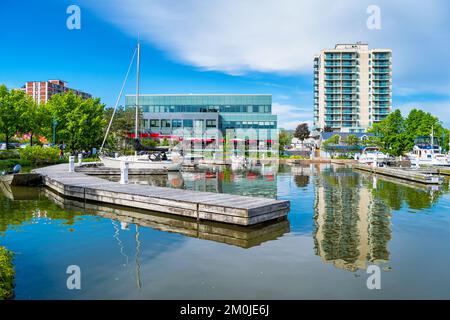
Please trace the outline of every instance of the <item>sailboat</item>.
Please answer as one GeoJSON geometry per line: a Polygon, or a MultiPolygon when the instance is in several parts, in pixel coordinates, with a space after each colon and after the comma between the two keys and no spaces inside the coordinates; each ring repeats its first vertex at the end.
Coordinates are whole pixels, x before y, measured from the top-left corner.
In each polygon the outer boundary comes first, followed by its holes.
{"type": "Polygon", "coordinates": [[[181,161],[176,162],[166,156],[167,150],[159,148],[148,148],[141,145],[139,139],[138,125],[139,123],[139,91],[140,69],[140,44],[139,40],[135,49],[117,100],[99,153],[100,154],[99,158],[105,167],[116,168],[120,168],[122,162],[127,162],[130,169],[146,169],[150,171],[154,170],[158,172],[165,171],[179,171],[181,167],[181,161]],[[136,101],[135,124],[135,154],[131,156],[122,156],[110,157],[103,155],[103,149],[115,114],[119,103],[136,54],[137,54],[136,70],[136,101]],[[149,152],[149,154],[138,155],[138,152],[143,150],[149,152]]]}

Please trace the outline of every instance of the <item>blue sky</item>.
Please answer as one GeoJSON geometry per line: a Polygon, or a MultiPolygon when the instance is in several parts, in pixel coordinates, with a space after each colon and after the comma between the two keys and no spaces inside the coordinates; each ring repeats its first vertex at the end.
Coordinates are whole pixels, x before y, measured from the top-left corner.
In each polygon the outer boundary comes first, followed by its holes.
{"type": "MultiPolygon", "coordinates": [[[[25,81],[60,78],[69,82],[69,86],[90,92],[109,106],[114,105],[139,32],[142,40],[141,92],[149,93],[273,93],[274,112],[278,113],[280,126],[291,129],[299,122],[312,122],[312,57],[322,49],[334,47],[336,43],[361,41],[368,42],[370,47],[391,48],[393,52],[393,106],[406,112],[413,107],[421,108],[440,117],[450,127],[450,3],[444,0],[404,1],[327,0],[315,1],[283,0],[145,0],[28,0],[3,2],[0,12],[0,38],[2,42],[0,53],[0,82],[11,88],[20,87],[25,81]],[[74,4],[81,8],[81,30],[70,30],[66,28],[67,7],[74,4]],[[366,26],[368,5],[378,5],[381,11],[381,30],[369,30],[366,26]]],[[[134,93],[134,81],[133,77],[126,88],[126,93],[134,93]]]]}

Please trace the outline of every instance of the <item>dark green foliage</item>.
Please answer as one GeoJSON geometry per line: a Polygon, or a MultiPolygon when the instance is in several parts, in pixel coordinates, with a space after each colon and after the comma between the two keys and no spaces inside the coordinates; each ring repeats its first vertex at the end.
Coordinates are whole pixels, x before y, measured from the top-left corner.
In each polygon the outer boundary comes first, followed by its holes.
{"type": "Polygon", "coordinates": [[[310,132],[309,128],[307,123],[300,123],[296,128],[294,133],[294,137],[302,141],[302,143],[305,139],[309,138],[310,132]]]}
{"type": "Polygon", "coordinates": [[[28,146],[25,148],[20,150],[20,155],[22,160],[29,161],[33,165],[55,164],[57,161],[58,163],[60,150],[56,147],[50,147],[32,146],[28,146]]]}
{"type": "Polygon", "coordinates": [[[48,104],[48,108],[51,114],[52,119],[56,119],[57,123],[56,130],[57,143],[65,143],[68,151],[71,152],[85,150],[89,150],[94,147],[99,148],[103,136],[103,132],[106,122],[104,118],[104,106],[99,99],[84,99],[71,92],[64,94],[53,95],[48,104]]]}
{"type": "Polygon", "coordinates": [[[383,151],[396,156],[402,155],[412,150],[416,138],[420,136],[430,136],[433,128],[435,138],[439,139],[440,143],[445,151],[448,147],[449,131],[443,127],[438,118],[426,112],[417,109],[413,109],[406,118],[403,118],[400,111],[396,110],[392,113],[384,120],[378,123],[375,123],[369,131],[375,134],[373,141],[375,145],[379,146],[383,151]]]}
{"type": "Polygon", "coordinates": [[[14,286],[15,272],[13,264],[13,255],[10,251],[3,247],[0,247],[0,300],[11,299],[14,295],[14,286]]]}
{"type": "Polygon", "coordinates": [[[279,134],[279,148],[280,152],[283,151],[285,146],[291,144],[292,136],[286,130],[280,129],[279,134]]]}
{"type": "Polygon", "coordinates": [[[32,107],[34,103],[30,97],[20,90],[13,90],[9,91],[3,84],[0,88],[0,131],[5,139],[6,143],[10,142],[11,138],[18,132],[24,132],[28,111],[32,107]]]}

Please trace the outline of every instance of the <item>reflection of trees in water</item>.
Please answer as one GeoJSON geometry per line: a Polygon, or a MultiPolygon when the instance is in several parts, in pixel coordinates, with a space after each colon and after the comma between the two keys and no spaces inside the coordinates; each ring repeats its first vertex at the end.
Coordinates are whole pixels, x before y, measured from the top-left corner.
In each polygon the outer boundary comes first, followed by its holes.
{"type": "Polygon", "coordinates": [[[371,191],[374,196],[374,198],[379,199],[383,202],[390,208],[398,211],[401,207],[402,202],[405,197],[405,189],[398,188],[398,186],[392,183],[387,183],[379,179],[376,183],[378,188],[374,188],[368,182],[367,186],[371,191]]]}
{"type": "Polygon", "coordinates": [[[420,210],[432,207],[439,199],[443,194],[448,193],[448,184],[441,185],[436,189],[431,188],[433,187],[423,185],[421,186],[410,185],[406,182],[399,181],[401,182],[388,181],[388,178],[381,177],[377,177],[375,184],[373,182],[375,178],[372,176],[364,176],[363,177],[364,184],[371,190],[374,198],[382,200],[388,207],[394,210],[401,210],[402,204],[406,204],[411,209],[420,210]]]}
{"type": "Polygon", "coordinates": [[[389,208],[381,201],[374,199],[368,189],[362,185],[360,175],[344,168],[333,169],[329,168],[321,173],[317,179],[314,221],[315,225],[314,235],[315,253],[320,256],[327,262],[331,262],[337,267],[352,271],[365,268],[367,261],[384,261],[389,259],[389,253],[387,246],[391,236],[389,208]]]}
{"type": "MultiPolygon", "coordinates": [[[[30,221],[36,218],[47,218],[53,220],[61,220],[61,223],[68,225],[73,225],[76,218],[80,213],[76,212],[67,212],[61,209],[55,204],[44,198],[41,200],[30,200],[14,201],[5,197],[0,192],[0,235],[9,228],[14,228],[30,221]]],[[[37,192],[37,189],[30,189],[30,192],[37,192]]]]}
{"type": "Polygon", "coordinates": [[[310,179],[308,175],[295,175],[294,177],[294,181],[296,185],[298,188],[302,188],[306,187],[309,183],[309,181],[310,179]]]}

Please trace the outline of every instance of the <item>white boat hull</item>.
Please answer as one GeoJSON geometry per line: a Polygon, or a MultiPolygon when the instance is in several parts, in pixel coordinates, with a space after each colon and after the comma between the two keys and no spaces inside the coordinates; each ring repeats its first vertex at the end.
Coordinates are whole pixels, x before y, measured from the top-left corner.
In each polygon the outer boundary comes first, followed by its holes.
{"type": "Polygon", "coordinates": [[[128,162],[129,166],[129,169],[142,169],[155,170],[162,171],[160,170],[171,171],[179,171],[181,167],[181,163],[175,163],[171,161],[153,161],[147,160],[142,157],[128,156],[130,157],[120,157],[116,158],[108,157],[100,157],[101,162],[103,163],[105,167],[116,168],[120,168],[121,162],[124,161],[128,162]]]}
{"type": "Polygon", "coordinates": [[[365,148],[361,156],[359,157],[358,162],[361,164],[380,166],[388,162],[389,161],[389,157],[385,154],[381,152],[377,149],[371,148],[365,148]]]}
{"type": "Polygon", "coordinates": [[[410,156],[410,159],[411,165],[428,166],[450,166],[450,162],[445,158],[436,158],[434,157],[430,159],[431,158],[418,158],[414,156],[410,156]]]}
{"type": "Polygon", "coordinates": [[[385,163],[390,159],[384,156],[369,156],[367,157],[360,157],[360,159],[358,161],[359,163],[364,164],[373,164],[374,162],[378,164],[383,163],[385,163]]]}

